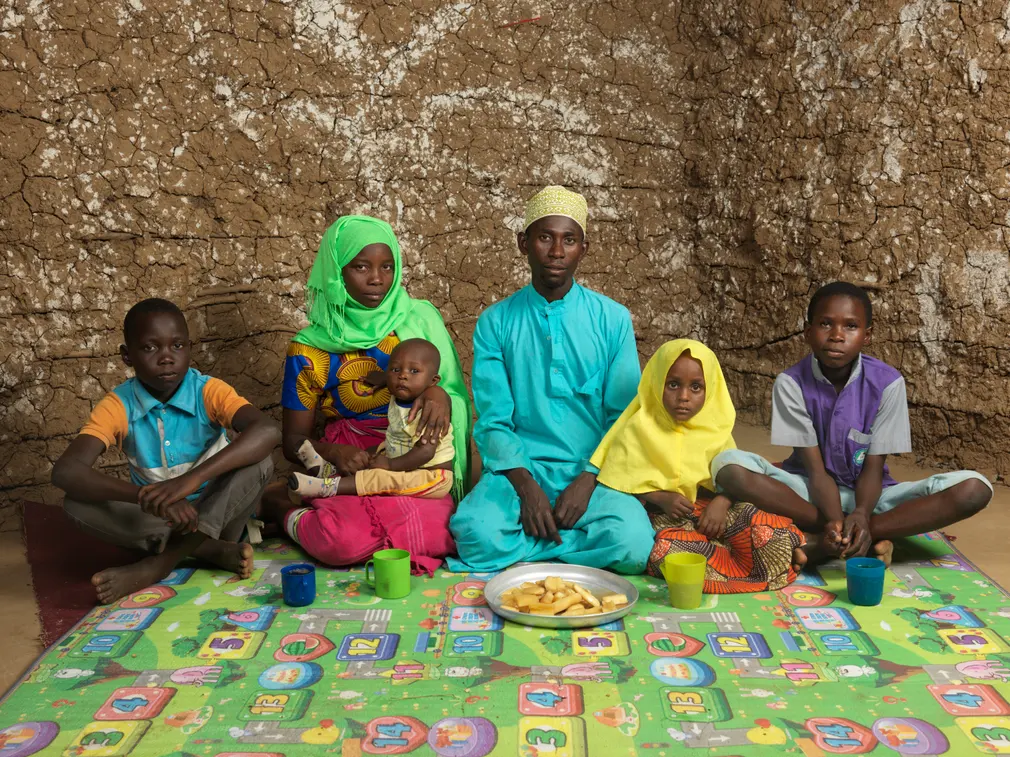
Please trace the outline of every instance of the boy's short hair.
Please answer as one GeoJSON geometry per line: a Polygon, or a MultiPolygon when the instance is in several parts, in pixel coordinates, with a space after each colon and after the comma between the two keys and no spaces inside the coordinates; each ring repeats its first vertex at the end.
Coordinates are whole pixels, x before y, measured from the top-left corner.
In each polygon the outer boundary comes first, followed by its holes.
{"type": "Polygon", "coordinates": [[[437,374],[440,368],[441,357],[439,351],[431,342],[421,338],[412,338],[400,342],[393,350],[390,354],[390,358],[397,352],[403,350],[417,350],[423,352],[423,359],[432,364],[435,373],[437,374]]]}
{"type": "Polygon", "coordinates": [[[137,303],[131,307],[124,318],[123,329],[124,341],[128,344],[136,331],[141,317],[148,314],[161,313],[171,314],[180,317],[185,323],[185,316],[181,309],[171,301],[161,298],[148,298],[137,303]]]}
{"type": "Polygon", "coordinates": [[[863,306],[867,327],[872,326],[872,305],[866,290],[852,283],[841,281],[836,281],[820,287],[813,295],[808,306],[806,320],[808,324],[812,323],[814,313],[819,302],[831,296],[846,296],[858,300],[863,306]]]}

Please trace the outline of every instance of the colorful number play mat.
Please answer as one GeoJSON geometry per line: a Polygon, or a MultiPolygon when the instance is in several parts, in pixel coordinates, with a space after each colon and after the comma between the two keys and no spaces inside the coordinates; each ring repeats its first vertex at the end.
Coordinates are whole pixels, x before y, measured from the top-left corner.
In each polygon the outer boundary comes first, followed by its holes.
{"type": "Polygon", "coordinates": [[[318,570],[318,600],[308,608],[287,608],[280,598],[280,567],[304,556],[286,542],[268,542],[257,551],[256,572],[248,582],[206,570],[178,569],[163,583],[93,612],[35,665],[0,705],[1,757],[162,755],[208,757],[335,755],[394,755],[560,757],[657,755],[885,754],[932,755],[1010,754],[1010,598],[938,535],[906,544],[907,557],[888,572],[884,601],[878,608],[849,606],[840,565],[829,566],[776,594],[709,596],[698,611],[674,611],[667,603],[664,583],[647,577],[634,578],[643,598],[629,617],[603,628],[566,631],[503,624],[483,603],[484,574],[437,573],[433,579],[413,579],[412,593],[403,600],[378,600],[358,571],[318,570]]]}

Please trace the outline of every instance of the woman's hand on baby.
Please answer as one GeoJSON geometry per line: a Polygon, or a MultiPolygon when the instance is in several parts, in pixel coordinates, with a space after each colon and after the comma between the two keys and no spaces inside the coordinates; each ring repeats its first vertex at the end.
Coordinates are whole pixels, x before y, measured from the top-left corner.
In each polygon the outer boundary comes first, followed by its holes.
{"type": "Polygon", "coordinates": [[[699,522],[696,530],[709,539],[721,537],[725,531],[726,519],[731,503],[727,498],[717,496],[703,509],[699,517],[699,522]]]}
{"type": "Polygon", "coordinates": [[[374,469],[383,469],[388,470],[390,465],[389,458],[384,454],[376,454],[371,459],[368,467],[374,469]]]}
{"type": "Polygon", "coordinates": [[[333,444],[317,445],[317,449],[322,457],[334,465],[341,476],[348,476],[368,467],[370,462],[370,455],[365,450],[349,445],[333,444]]]}
{"type": "Polygon", "coordinates": [[[686,497],[679,493],[673,492],[656,491],[645,495],[645,500],[658,506],[668,515],[672,517],[684,517],[691,516],[694,511],[694,506],[686,497]]]}
{"type": "Polygon", "coordinates": [[[437,444],[448,429],[451,423],[451,401],[446,391],[438,386],[431,386],[415,399],[408,417],[408,422],[412,422],[415,418],[419,418],[417,428],[420,433],[419,441],[428,444],[437,444]]]}
{"type": "Polygon", "coordinates": [[[553,513],[554,521],[560,529],[571,529],[585,513],[597,482],[597,475],[586,471],[577,476],[563,491],[556,501],[553,513]]]}

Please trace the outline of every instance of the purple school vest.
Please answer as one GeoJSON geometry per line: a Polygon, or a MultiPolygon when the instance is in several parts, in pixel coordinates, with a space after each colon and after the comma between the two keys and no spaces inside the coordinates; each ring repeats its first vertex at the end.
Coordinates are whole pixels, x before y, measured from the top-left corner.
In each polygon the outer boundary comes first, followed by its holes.
{"type": "MultiPolygon", "coordinates": [[[[870,431],[877,414],[884,389],[902,376],[898,370],[877,359],[863,354],[861,358],[861,370],[838,394],[830,382],[817,380],[813,372],[813,355],[809,356],[785,371],[801,388],[807,410],[814,426],[826,470],[839,485],[854,488],[863,464],[870,441],[870,431]]],[[[802,475],[807,475],[798,453],[794,452],[783,464],[784,470],[802,475]]],[[[891,486],[897,483],[890,475],[886,465],[883,472],[883,487],[891,486]]]]}

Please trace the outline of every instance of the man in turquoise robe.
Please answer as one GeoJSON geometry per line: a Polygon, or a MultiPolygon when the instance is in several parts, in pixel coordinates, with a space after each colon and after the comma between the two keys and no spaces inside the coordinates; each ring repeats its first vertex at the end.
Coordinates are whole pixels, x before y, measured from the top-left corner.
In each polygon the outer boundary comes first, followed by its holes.
{"type": "Polygon", "coordinates": [[[531,284],[486,310],[478,320],[474,336],[473,395],[478,416],[473,435],[484,465],[480,481],[460,504],[450,523],[460,556],[447,562],[456,571],[498,571],[520,561],[559,561],[633,573],[644,571],[655,534],[642,505],[633,497],[596,484],[597,469],[588,462],[603,436],[636,394],[640,370],[630,314],[623,306],[574,282],[575,269],[589,247],[585,237],[586,203],[582,196],[559,187],[548,187],[530,200],[518,245],[531,264],[531,284]]]}

